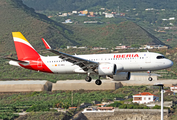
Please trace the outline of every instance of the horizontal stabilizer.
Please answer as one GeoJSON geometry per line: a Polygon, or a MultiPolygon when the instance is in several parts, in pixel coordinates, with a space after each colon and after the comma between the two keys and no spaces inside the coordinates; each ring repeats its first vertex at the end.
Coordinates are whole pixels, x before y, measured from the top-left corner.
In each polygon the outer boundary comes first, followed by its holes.
{"type": "Polygon", "coordinates": [[[18,62],[19,63],[30,63],[28,62],[19,60],[12,58],[5,57],[3,58],[7,59],[18,62]]]}

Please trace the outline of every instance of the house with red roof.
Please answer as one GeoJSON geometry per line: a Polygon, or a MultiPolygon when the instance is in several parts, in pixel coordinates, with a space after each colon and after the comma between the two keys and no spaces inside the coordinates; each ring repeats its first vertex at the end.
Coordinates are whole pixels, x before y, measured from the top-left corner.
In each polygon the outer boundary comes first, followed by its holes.
{"type": "Polygon", "coordinates": [[[177,93],[177,85],[174,85],[170,87],[170,90],[175,93],[177,93]]]}
{"type": "Polygon", "coordinates": [[[152,102],[159,101],[159,97],[158,97],[155,95],[148,92],[144,92],[142,93],[138,93],[140,94],[133,95],[133,101],[131,102],[135,103],[144,104],[152,102]]]}

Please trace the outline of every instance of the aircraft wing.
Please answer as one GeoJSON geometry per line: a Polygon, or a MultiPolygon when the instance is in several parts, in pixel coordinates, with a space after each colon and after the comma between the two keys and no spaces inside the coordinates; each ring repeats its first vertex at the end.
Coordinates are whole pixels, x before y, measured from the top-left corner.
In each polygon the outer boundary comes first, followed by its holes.
{"type": "Polygon", "coordinates": [[[58,57],[69,62],[73,63],[73,65],[77,65],[83,69],[85,71],[89,71],[89,70],[93,71],[97,68],[99,63],[97,62],[92,61],[85,59],[72,55],[67,54],[62,52],[60,52],[51,48],[47,42],[42,38],[44,44],[47,50],[48,50],[60,56],[58,57]]]}

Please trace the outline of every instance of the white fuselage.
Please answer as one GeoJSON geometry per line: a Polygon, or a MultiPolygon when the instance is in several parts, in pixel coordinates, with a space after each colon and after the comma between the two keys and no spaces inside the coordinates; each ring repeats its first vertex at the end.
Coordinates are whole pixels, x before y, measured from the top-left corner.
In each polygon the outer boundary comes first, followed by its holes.
{"type": "MultiPolygon", "coordinates": [[[[170,60],[165,58],[162,54],[147,52],[138,52],[136,53],[118,53],[104,54],[100,54],[82,55],[74,55],[77,57],[85,59],[92,61],[99,62],[100,64],[103,63],[111,63],[116,64],[117,68],[117,72],[126,72],[139,71],[143,71],[152,70],[150,71],[165,69],[171,67],[173,64],[174,63],[170,60]],[[119,67],[120,66],[124,69],[119,69],[119,67]]],[[[61,59],[57,56],[51,56],[47,57],[41,56],[42,61],[43,61],[48,68],[54,73],[64,74],[69,73],[69,74],[74,73],[86,73],[84,70],[77,65],[74,65],[74,64],[61,59]]]]}

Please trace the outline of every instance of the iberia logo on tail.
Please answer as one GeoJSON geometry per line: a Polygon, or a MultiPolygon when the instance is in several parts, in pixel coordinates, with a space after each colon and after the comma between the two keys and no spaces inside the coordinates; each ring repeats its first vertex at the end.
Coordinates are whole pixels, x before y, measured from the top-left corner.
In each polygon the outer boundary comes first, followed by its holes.
{"type": "Polygon", "coordinates": [[[40,56],[37,52],[31,45],[27,40],[21,33],[22,32],[12,32],[12,34],[14,41],[17,54],[18,58],[18,60],[37,60],[41,57],[40,56]]]}

